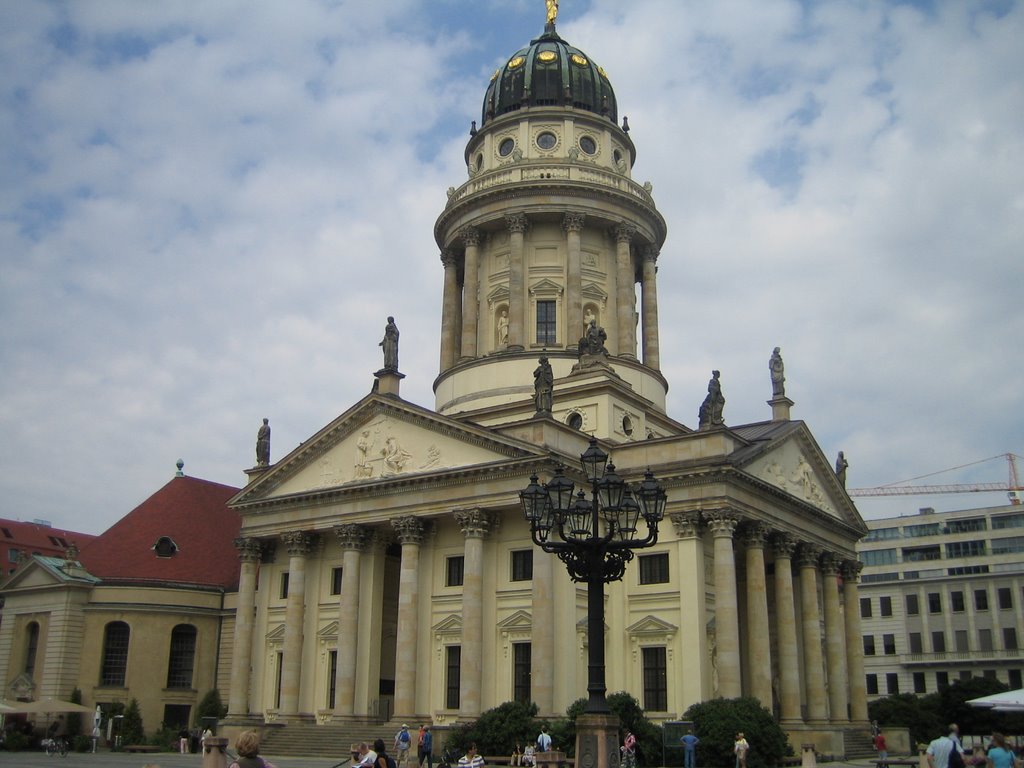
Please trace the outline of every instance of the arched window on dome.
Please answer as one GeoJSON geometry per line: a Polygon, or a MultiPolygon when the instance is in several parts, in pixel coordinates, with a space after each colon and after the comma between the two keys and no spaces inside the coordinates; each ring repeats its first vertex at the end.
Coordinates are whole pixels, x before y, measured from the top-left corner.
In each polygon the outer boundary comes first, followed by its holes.
{"type": "Polygon", "coordinates": [[[170,642],[167,681],[167,688],[190,689],[192,685],[197,634],[196,628],[192,625],[178,624],[172,631],[170,642]]]}
{"type": "Polygon", "coordinates": [[[130,639],[130,628],[127,623],[120,621],[107,623],[105,628],[100,680],[100,686],[124,687],[126,680],[126,672],[130,639]]]}

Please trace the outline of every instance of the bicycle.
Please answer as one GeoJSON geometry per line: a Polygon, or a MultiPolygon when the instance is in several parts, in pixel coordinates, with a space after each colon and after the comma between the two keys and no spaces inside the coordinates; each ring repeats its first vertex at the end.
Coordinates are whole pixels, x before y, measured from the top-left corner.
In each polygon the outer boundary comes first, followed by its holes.
{"type": "Polygon", "coordinates": [[[65,758],[68,756],[69,750],[68,741],[64,738],[59,736],[55,738],[46,738],[41,742],[48,756],[58,755],[65,758]]]}

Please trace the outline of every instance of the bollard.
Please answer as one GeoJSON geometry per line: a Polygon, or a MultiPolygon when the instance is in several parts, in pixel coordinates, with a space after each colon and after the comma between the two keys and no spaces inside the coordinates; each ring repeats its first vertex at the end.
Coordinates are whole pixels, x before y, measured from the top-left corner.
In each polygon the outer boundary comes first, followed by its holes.
{"type": "Polygon", "coordinates": [[[228,738],[211,736],[206,738],[203,748],[202,768],[226,768],[227,764],[226,750],[229,742],[228,738]]]}
{"type": "Polygon", "coordinates": [[[816,760],[815,743],[805,743],[800,745],[802,750],[801,765],[802,768],[816,768],[817,764],[816,760]]]}

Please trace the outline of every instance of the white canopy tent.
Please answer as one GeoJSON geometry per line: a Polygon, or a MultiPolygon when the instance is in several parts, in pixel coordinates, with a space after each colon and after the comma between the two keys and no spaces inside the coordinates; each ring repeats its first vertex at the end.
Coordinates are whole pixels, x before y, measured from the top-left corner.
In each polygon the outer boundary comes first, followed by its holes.
{"type": "Polygon", "coordinates": [[[990,695],[970,700],[967,703],[974,707],[989,708],[996,711],[1013,712],[1024,712],[1024,688],[990,695]]]}

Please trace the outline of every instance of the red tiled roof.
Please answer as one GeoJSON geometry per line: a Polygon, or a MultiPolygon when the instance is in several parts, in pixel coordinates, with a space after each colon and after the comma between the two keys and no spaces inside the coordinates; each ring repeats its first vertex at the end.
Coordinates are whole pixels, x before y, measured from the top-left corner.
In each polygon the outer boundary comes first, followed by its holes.
{"type": "Polygon", "coordinates": [[[67,547],[62,541],[68,544],[74,543],[80,548],[94,539],[95,535],[70,531],[30,522],[0,519],[0,551],[4,552],[3,563],[10,561],[6,555],[7,548],[13,547],[26,556],[36,552],[45,555],[63,556],[67,547]],[[51,541],[49,537],[54,537],[58,542],[51,541]]]}
{"type": "Polygon", "coordinates": [[[238,585],[239,561],[233,542],[240,530],[240,515],[225,504],[240,489],[195,478],[179,476],[173,479],[101,535],[81,548],[80,561],[90,573],[107,580],[156,581],[233,588],[238,585]],[[161,537],[169,537],[178,548],[171,557],[158,557],[153,547],[161,537]]]}

